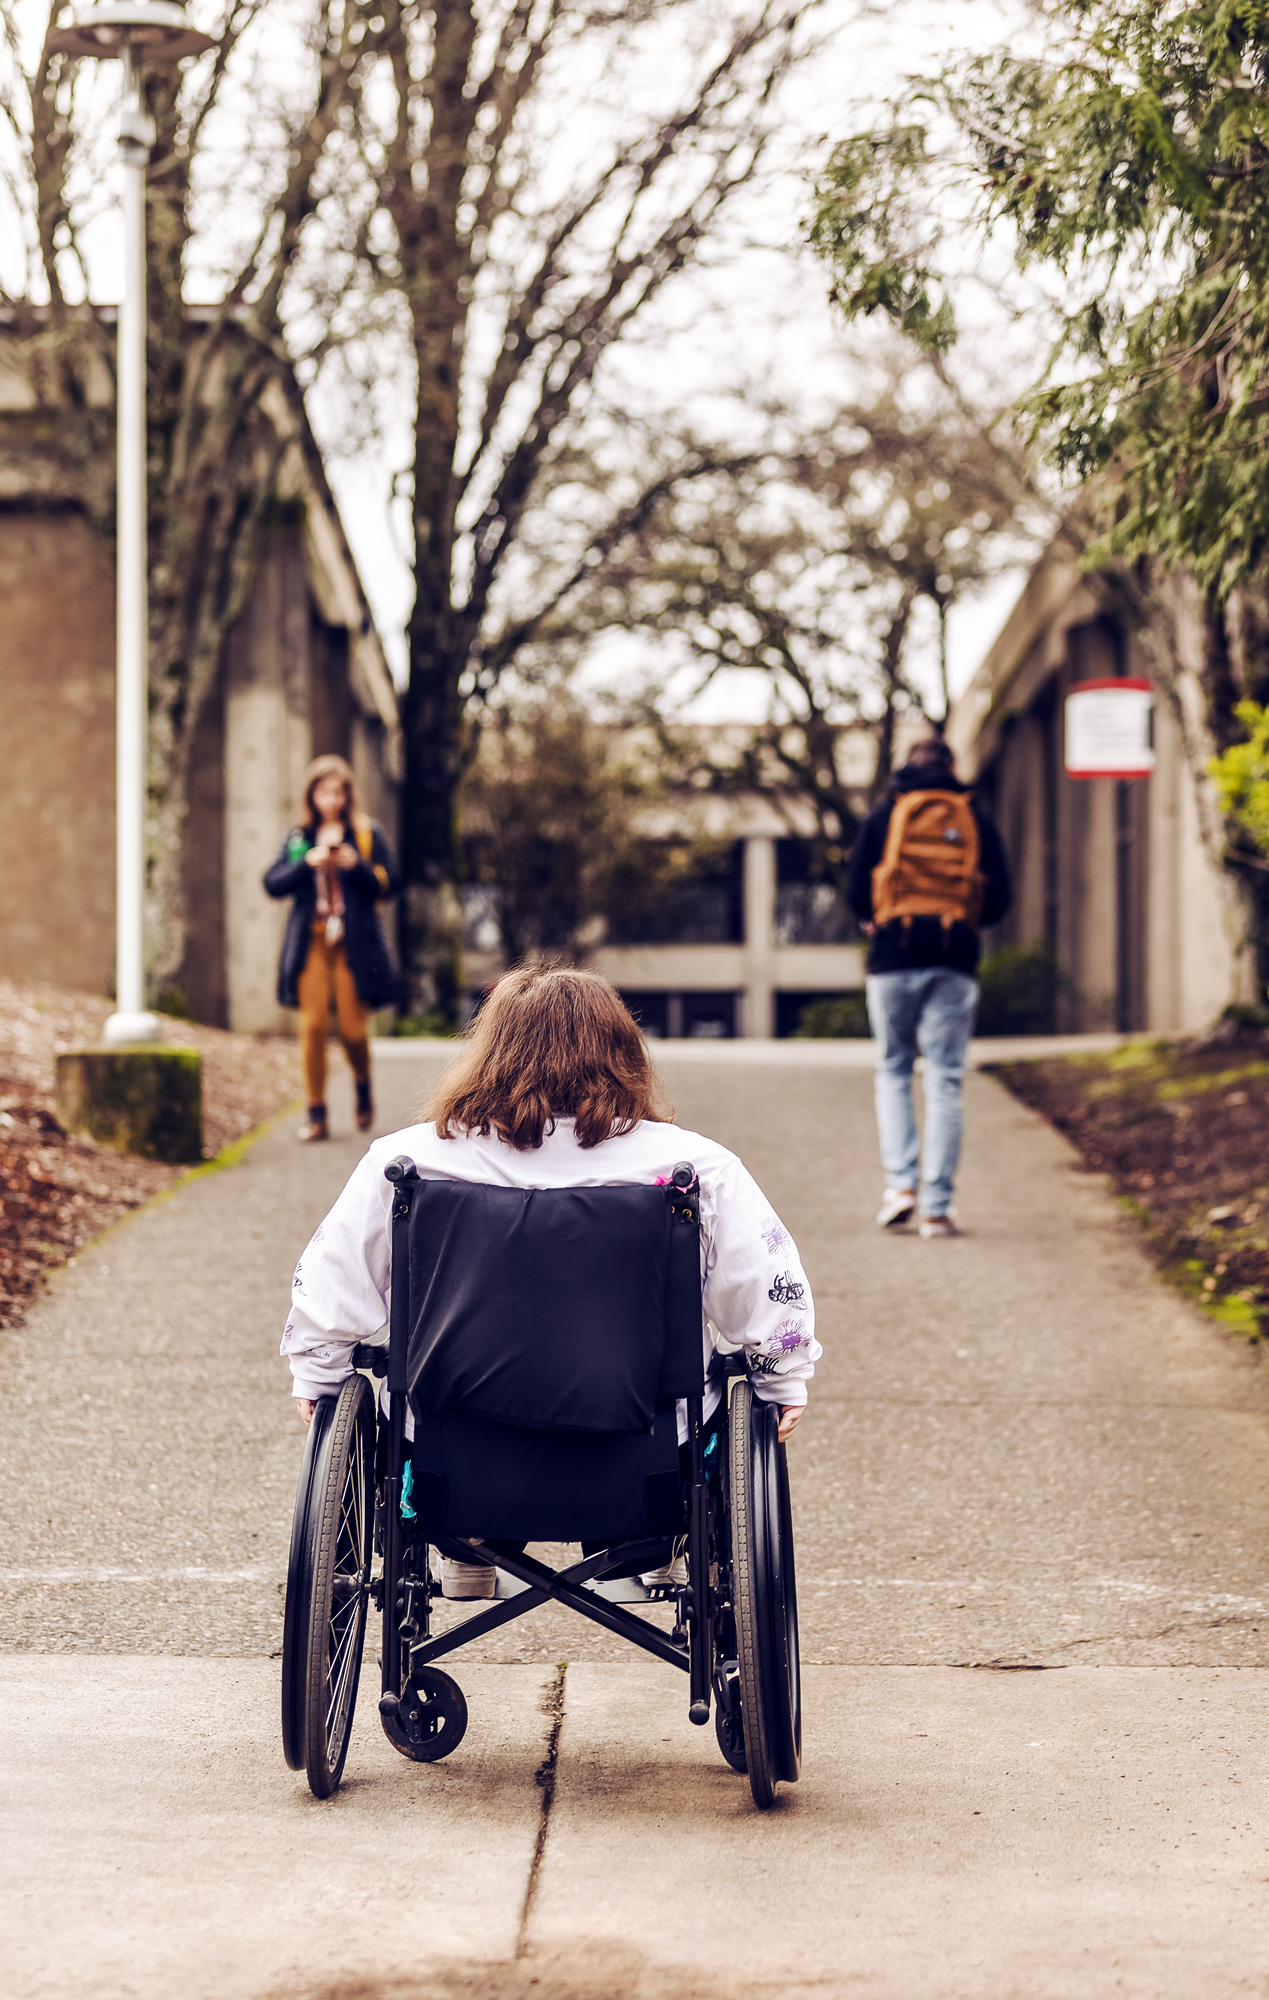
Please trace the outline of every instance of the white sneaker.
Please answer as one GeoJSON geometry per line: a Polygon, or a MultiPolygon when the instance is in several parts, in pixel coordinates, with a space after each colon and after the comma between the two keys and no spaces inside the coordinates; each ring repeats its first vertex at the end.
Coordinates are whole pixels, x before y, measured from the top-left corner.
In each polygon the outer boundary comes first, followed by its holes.
{"type": "Polygon", "coordinates": [[[915,1210],[917,1198],[915,1190],[887,1187],[884,1191],[882,1204],[876,1218],[878,1226],[885,1229],[898,1228],[910,1220],[915,1210]]]}
{"type": "Polygon", "coordinates": [[[678,1589],[687,1587],[688,1577],[685,1553],[679,1553],[669,1562],[659,1568],[642,1574],[640,1580],[648,1590],[671,1588],[678,1589]]]}
{"type": "Polygon", "coordinates": [[[957,1215],[953,1209],[949,1209],[946,1213],[940,1216],[922,1216],[919,1226],[919,1233],[922,1239],[953,1238],[961,1236],[957,1215]]]}
{"type": "Polygon", "coordinates": [[[496,1592],[496,1566],[486,1563],[466,1563],[443,1555],[441,1562],[442,1596],[446,1599],[492,1599],[496,1592]]]}

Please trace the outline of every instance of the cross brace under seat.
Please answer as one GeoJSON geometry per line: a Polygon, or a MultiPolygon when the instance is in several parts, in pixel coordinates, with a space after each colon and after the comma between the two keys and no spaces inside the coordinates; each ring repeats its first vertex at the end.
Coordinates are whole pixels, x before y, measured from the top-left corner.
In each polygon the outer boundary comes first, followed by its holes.
{"type": "Polygon", "coordinates": [[[488,1561],[529,1586],[513,1597],[499,1601],[447,1633],[413,1642],[410,1648],[411,1669],[426,1665],[552,1600],[560,1603],[669,1663],[689,1672],[689,1652],[661,1631],[622,1607],[585,1590],[584,1584],[616,1568],[663,1558],[666,1538],[617,1544],[558,1571],[526,1555],[510,1556],[481,1542],[429,1537],[441,1554],[469,1564],[474,1558],[488,1561]]]}

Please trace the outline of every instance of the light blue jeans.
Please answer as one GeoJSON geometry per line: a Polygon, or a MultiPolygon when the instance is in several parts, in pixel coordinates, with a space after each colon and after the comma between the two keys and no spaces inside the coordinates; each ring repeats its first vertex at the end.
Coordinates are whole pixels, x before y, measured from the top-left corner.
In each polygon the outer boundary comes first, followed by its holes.
{"type": "Polygon", "coordinates": [[[924,1173],[919,1182],[921,1214],[931,1216],[946,1215],[951,1203],[963,1132],[962,1081],[979,988],[976,978],[944,967],[869,975],[866,984],[869,1020],[877,1048],[875,1099],[882,1160],[888,1187],[917,1189],[921,1155],[912,1102],[912,1072],[918,1051],[924,1058],[923,1086],[925,1098],[924,1173]]]}

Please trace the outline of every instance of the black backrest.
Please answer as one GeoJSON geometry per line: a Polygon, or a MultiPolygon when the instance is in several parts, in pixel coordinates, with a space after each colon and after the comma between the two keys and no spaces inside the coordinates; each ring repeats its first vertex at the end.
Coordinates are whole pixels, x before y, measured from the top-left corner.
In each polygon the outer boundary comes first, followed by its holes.
{"type": "Polygon", "coordinates": [[[406,1385],[418,1422],[457,1413],[522,1429],[650,1435],[658,1401],[704,1393],[697,1192],[669,1186],[524,1189],[469,1182],[410,1179],[397,1193],[409,1191],[406,1385]]]}

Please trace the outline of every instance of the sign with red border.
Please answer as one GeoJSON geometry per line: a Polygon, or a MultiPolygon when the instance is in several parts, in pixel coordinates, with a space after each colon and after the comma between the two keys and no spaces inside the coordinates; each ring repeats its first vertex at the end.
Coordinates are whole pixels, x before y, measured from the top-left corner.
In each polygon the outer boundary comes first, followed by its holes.
{"type": "Polygon", "coordinates": [[[1085,680],[1071,687],[1065,701],[1065,770],[1074,779],[1106,778],[1125,780],[1150,777],[1156,765],[1153,734],[1153,684],[1145,678],[1125,678],[1085,680]]]}

